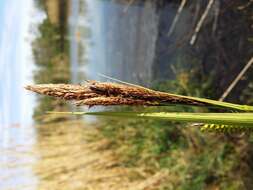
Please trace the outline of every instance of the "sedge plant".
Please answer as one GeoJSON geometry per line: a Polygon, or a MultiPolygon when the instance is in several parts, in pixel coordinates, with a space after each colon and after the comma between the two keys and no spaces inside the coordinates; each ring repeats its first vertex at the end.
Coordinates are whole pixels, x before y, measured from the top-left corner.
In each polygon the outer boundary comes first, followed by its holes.
{"type": "Polygon", "coordinates": [[[208,107],[215,107],[237,112],[238,113],[195,113],[173,112],[115,112],[48,112],[51,114],[64,114],[87,115],[125,117],[158,119],[182,122],[199,123],[203,123],[201,130],[212,129],[223,130],[234,129],[247,130],[253,127],[253,106],[236,104],[208,99],[174,94],[157,91],[140,86],[127,83],[122,84],[107,82],[87,81],[86,85],[58,84],[50,84],[30,85],[25,88],[40,94],[41,94],[55,97],[70,101],[74,101],[77,106],[81,106],[85,105],[90,107],[99,105],[102,106],[123,105],[134,106],[156,106],[181,105],[208,107]]]}

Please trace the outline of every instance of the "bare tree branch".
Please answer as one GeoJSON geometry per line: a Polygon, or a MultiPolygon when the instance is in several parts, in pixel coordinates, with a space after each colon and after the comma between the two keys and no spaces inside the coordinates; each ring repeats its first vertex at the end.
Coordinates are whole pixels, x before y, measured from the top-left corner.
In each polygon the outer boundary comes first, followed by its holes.
{"type": "Polygon", "coordinates": [[[213,35],[214,35],[217,28],[219,15],[220,9],[220,0],[217,0],[214,5],[215,6],[214,13],[215,14],[214,17],[215,15],[214,19],[212,31],[213,35]]]}
{"type": "Polygon", "coordinates": [[[194,45],[195,42],[197,38],[199,32],[210,10],[215,0],[210,0],[208,3],[208,4],[198,23],[194,31],[194,33],[190,41],[190,44],[193,45],[194,45]]]}
{"type": "Polygon", "coordinates": [[[172,34],[176,25],[176,23],[177,23],[180,16],[185,5],[187,1],[188,0],[182,0],[180,5],[178,9],[175,17],[170,28],[168,33],[168,37],[172,34]]]}
{"type": "Polygon", "coordinates": [[[253,56],[241,71],[235,79],[226,90],[223,94],[219,100],[219,101],[223,101],[228,95],[236,85],[241,79],[246,72],[251,66],[253,63],[253,56]]]}
{"type": "Polygon", "coordinates": [[[127,12],[129,8],[135,1],[136,0],[130,0],[126,6],[123,11],[124,13],[128,13],[127,12]]]}

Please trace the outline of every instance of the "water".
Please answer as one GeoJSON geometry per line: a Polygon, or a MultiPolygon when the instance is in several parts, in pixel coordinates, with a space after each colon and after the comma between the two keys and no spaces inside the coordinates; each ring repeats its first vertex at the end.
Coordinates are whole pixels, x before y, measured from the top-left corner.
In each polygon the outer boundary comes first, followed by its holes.
{"type": "Polygon", "coordinates": [[[33,153],[33,147],[36,141],[36,134],[35,130],[32,126],[33,122],[32,116],[35,103],[35,96],[25,91],[24,86],[28,84],[32,83],[32,73],[35,67],[32,56],[31,42],[34,36],[30,34],[31,28],[31,23],[36,25],[39,21],[41,16],[36,11],[32,0],[27,0],[25,4],[15,1],[2,1],[3,11],[1,17],[0,16],[2,27],[0,34],[0,90],[0,173],[0,189],[35,189],[37,181],[32,169],[33,164],[35,163],[36,157],[33,153]]]}
{"type": "Polygon", "coordinates": [[[71,61],[72,78],[74,82],[82,82],[83,78],[90,79],[105,80],[105,78],[98,77],[100,73],[119,79],[130,82],[149,86],[154,80],[163,78],[168,79],[175,78],[171,65],[178,61],[178,57],[185,54],[191,47],[184,47],[178,48],[183,39],[188,35],[190,28],[194,27],[194,22],[190,21],[191,15],[190,10],[186,8],[181,12],[180,19],[170,36],[167,34],[178,8],[171,3],[166,3],[162,8],[158,6],[160,2],[152,1],[144,1],[137,4],[129,5],[126,3],[120,3],[116,1],[96,0],[87,0],[85,1],[72,1],[71,15],[69,20],[71,43],[70,55],[71,61]],[[81,30],[87,30],[91,33],[88,36],[81,30]],[[86,6],[86,11],[80,11],[82,6],[86,6]],[[80,49],[85,49],[85,51],[80,51],[80,49]]]}
{"type": "Polygon", "coordinates": [[[80,3],[80,1],[73,1],[72,14],[73,18],[79,15],[78,20],[70,19],[70,25],[71,27],[70,34],[72,38],[71,43],[71,59],[73,76],[73,80],[77,82],[77,71],[81,64],[86,66],[81,69],[87,78],[92,79],[98,79],[100,73],[130,82],[133,82],[148,85],[152,78],[152,69],[155,57],[156,42],[158,34],[158,15],[155,3],[148,2],[144,5],[127,6],[122,4],[108,1],[95,0],[97,1],[86,1],[88,12],[84,16],[82,12],[78,14],[80,3]],[[81,34],[81,39],[87,39],[78,42],[75,37],[76,33],[84,26],[86,27],[91,31],[91,35],[89,39],[85,36],[81,34]],[[77,53],[80,46],[87,47],[87,61],[78,60],[77,53]],[[92,23],[88,21],[92,19],[92,23]]]}

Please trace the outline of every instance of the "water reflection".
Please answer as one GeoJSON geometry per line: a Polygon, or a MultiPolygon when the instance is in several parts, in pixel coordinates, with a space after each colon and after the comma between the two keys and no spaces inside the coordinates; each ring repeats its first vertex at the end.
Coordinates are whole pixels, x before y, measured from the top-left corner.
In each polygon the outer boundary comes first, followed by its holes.
{"type": "Polygon", "coordinates": [[[70,19],[71,50],[71,61],[74,81],[77,81],[77,71],[83,70],[85,76],[90,79],[98,79],[98,73],[102,73],[126,81],[140,83],[148,85],[152,77],[152,69],[155,57],[156,42],[158,33],[158,13],[156,9],[156,3],[150,1],[142,5],[127,6],[126,4],[112,1],[105,1],[98,0],[94,1],[85,1],[86,5],[81,5],[79,1],[73,1],[72,12],[70,19]],[[83,62],[78,54],[79,48],[84,47],[87,58],[83,62]],[[90,30],[91,35],[87,40],[87,35],[85,32],[80,32],[83,30],[90,30]],[[79,12],[81,6],[85,6],[86,12],[79,12]],[[84,69],[80,68],[80,65],[85,65],[84,69]],[[86,40],[78,40],[81,39],[86,39],[86,40]]]}
{"type": "Polygon", "coordinates": [[[35,189],[37,181],[37,179],[34,175],[32,167],[38,157],[33,152],[33,146],[36,141],[36,133],[33,124],[32,114],[35,103],[34,95],[24,91],[24,86],[29,83],[32,83],[32,73],[35,67],[32,52],[31,43],[34,37],[34,33],[29,33],[34,29],[30,26],[32,25],[36,26],[40,21],[42,15],[36,10],[32,0],[25,0],[26,3],[14,1],[1,1],[0,5],[1,9],[0,20],[2,27],[0,33],[0,79],[0,134],[0,189],[35,189]]]}
{"type": "Polygon", "coordinates": [[[34,189],[37,185],[37,179],[34,175],[32,168],[37,159],[37,157],[33,151],[33,146],[35,142],[36,135],[33,127],[21,126],[13,126],[9,125],[8,127],[4,127],[1,129],[2,133],[1,143],[0,152],[1,155],[0,160],[0,179],[1,177],[0,189],[34,189]]]}
{"type": "Polygon", "coordinates": [[[192,17],[190,8],[184,8],[180,14],[180,21],[172,28],[169,23],[173,22],[175,16],[177,12],[177,7],[172,3],[166,3],[162,1],[140,1],[136,2],[126,1],[89,0],[85,1],[72,1],[71,15],[69,20],[70,32],[70,45],[71,43],[70,53],[72,76],[74,82],[81,82],[84,78],[106,80],[98,76],[100,73],[126,81],[146,85],[151,85],[153,80],[168,79],[175,78],[175,70],[173,64],[179,62],[180,56],[184,57],[192,47],[183,45],[190,38],[189,31],[193,28],[196,21],[188,19],[192,17]]]}

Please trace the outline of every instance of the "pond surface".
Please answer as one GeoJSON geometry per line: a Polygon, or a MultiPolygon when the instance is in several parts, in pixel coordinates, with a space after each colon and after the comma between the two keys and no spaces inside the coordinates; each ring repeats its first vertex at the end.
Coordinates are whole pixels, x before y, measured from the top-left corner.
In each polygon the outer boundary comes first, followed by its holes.
{"type": "MultiPolygon", "coordinates": [[[[96,0],[94,1],[87,1],[86,7],[87,11],[84,13],[80,11],[81,1],[73,1],[72,12],[72,16],[70,16],[70,34],[72,38],[71,43],[71,59],[73,76],[73,80],[77,82],[77,72],[83,70],[87,78],[100,79],[99,73],[129,82],[133,82],[141,84],[149,85],[153,75],[152,70],[155,62],[156,44],[158,36],[159,14],[160,14],[157,10],[157,6],[155,2],[149,1],[143,4],[135,5],[130,5],[122,3],[118,3],[111,1],[96,0]],[[85,59],[79,58],[78,60],[78,50],[81,46],[87,49],[88,55],[85,54],[85,59]],[[87,34],[81,30],[87,30],[91,33],[88,39],[87,34]]],[[[166,11],[171,12],[170,7],[166,11]]]]}
{"type": "Polygon", "coordinates": [[[36,141],[36,133],[34,128],[32,127],[33,123],[33,109],[35,105],[35,97],[24,90],[24,86],[32,82],[32,72],[35,67],[32,55],[32,50],[30,44],[34,35],[29,35],[30,25],[40,19],[34,9],[33,0],[27,0],[25,4],[15,1],[1,1],[0,6],[2,9],[0,19],[0,21],[3,27],[0,33],[0,86],[0,189],[35,189],[37,180],[33,173],[32,166],[35,163],[37,156],[33,154],[33,146],[36,141]],[[30,18],[32,14],[33,19],[30,18]]]}

